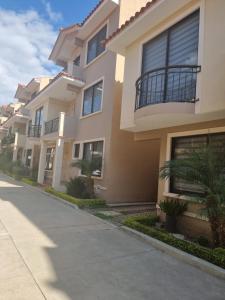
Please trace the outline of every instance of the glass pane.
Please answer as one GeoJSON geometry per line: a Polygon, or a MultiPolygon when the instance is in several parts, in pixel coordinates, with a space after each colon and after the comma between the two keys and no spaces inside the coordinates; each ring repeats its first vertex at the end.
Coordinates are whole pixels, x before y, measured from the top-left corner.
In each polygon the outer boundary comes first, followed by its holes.
{"type": "Polygon", "coordinates": [[[102,87],[103,83],[102,82],[98,83],[98,84],[94,86],[93,107],[93,112],[96,112],[101,110],[102,93],[102,87]]]}
{"type": "Polygon", "coordinates": [[[90,143],[85,143],[84,146],[83,155],[83,159],[85,160],[89,160],[89,162],[92,158],[92,144],[90,143]]]}
{"type": "MultiPolygon", "coordinates": [[[[207,145],[207,137],[206,135],[202,135],[200,136],[191,136],[176,138],[173,139],[173,154],[172,159],[183,159],[187,157],[191,152],[196,151],[207,145]]],[[[191,184],[181,179],[176,178],[172,178],[172,192],[179,192],[185,194],[190,193],[194,194],[195,193],[199,193],[197,194],[204,193],[202,189],[199,185],[195,184],[191,184]]]]}
{"type": "Polygon", "coordinates": [[[99,142],[94,142],[93,144],[92,159],[95,160],[96,169],[93,171],[93,175],[96,176],[100,177],[102,172],[102,165],[103,149],[103,141],[97,141],[99,142]]]}
{"type": "Polygon", "coordinates": [[[107,26],[105,26],[98,34],[98,39],[97,50],[97,54],[96,56],[100,55],[103,51],[104,53],[105,48],[105,44],[104,42],[106,38],[107,28],[107,26]]]}
{"type": "Polygon", "coordinates": [[[84,92],[83,110],[83,115],[87,115],[91,113],[92,113],[92,99],[93,91],[93,87],[92,87],[88,89],[84,92]]]}
{"type": "Polygon", "coordinates": [[[87,63],[89,63],[90,62],[99,55],[105,50],[105,46],[104,41],[106,39],[107,27],[108,26],[105,26],[88,42],[88,46],[87,63]]]}
{"type": "Polygon", "coordinates": [[[96,57],[97,53],[97,42],[96,37],[94,40],[93,38],[90,42],[89,40],[88,47],[87,62],[88,63],[90,62],[96,57]]]}
{"type": "Polygon", "coordinates": [[[80,144],[75,144],[74,147],[74,158],[79,158],[80,148],[80,144]]]}

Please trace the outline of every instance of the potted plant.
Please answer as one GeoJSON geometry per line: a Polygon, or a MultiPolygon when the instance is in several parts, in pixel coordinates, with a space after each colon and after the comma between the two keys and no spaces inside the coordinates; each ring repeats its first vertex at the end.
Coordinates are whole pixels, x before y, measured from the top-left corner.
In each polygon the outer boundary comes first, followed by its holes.
{"type": "Polygon", "coordinates": [[[176,231],[177,217],[182,214],[187,210],[187,203],[183,202],[182,202],[177,199],[169,200],[167,199],[162,202],[159,205],[161,209],[166,215],[166,221],[165,226],[166,230],[172,233],[175,233],[176,231]]]}

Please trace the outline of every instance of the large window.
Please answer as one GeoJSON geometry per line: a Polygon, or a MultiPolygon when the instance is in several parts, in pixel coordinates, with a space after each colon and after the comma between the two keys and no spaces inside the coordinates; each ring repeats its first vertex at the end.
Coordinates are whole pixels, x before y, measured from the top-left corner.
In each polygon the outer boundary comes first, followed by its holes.
{"type": "Polygon", "coordinates": [[[105,51],[105,46],[104,42],[106,38],[107,30],[107,25],[105,25],[88,43],[87,56],[87,64],[89,63],[103,52],[105,51]]]}
{"type": "Polygon", "coordinates": [[[82,115],[84,116],[97,112],[101,110],[101,106],[103,89],[103,81],[100,81],[100,82],[85,90],[84,93],[83,106],[83,110],[82,115]]]}
{"type": "Polygon", "coordinates": [[[103,150],[103,141],[98,141],[94,142],[84,143],[83,152],[83,159],[91,161],[94,161],[96,168],[93,172],[93,176],[100,177],[101,177],[102,173],[102,168],[103,150]]]}
{"type": "Polygon", "coordinates": [[[39,108],[37,111],[36,109],[35,118],[35,125],[38,126],[42,125],[43,121],[43,107],[39,108]]]}
{"type": "Polygon", "coordinates": [[[187,17],[148,42],[143,46],[142,67],[141,94],[138,106],[142,106],[164,102],[183,101],[189,101],[196,98],[196,85],[198,57],[199,29],[199,10],[187,17]]]}
{"type": "MultiPolygon", "coordinates": [[[[222,148],[225,152],[225,133],[215,133],[217,134],[197,135],[193,136],[177,137],[172,139],[172,148],[171,159],[181,159],[186,157],[193,151],[197,151],[203,147],[209,144],[221,151],[222,148]]],[[[196,184],[190,184],[182,180],[176,178],[172,178],[170,182],[170,191],[174,193],[183,194],[202,194],[203,192],[202,188],[196,184]]]]}

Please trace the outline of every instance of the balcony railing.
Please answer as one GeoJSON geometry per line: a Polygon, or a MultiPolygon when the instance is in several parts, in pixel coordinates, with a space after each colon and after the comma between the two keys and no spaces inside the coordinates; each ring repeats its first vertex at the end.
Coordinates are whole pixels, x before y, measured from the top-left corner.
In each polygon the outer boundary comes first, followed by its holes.
{"type": "Polygon", "coordinates": [[[197,73],[201,71],[201,67],[193,65],[175,65],[162,68],[155,69],[148,72],[144,74],[137,80],[136,85],[136,101],[135,110],[145,106],[162,103],[177,102],[197,102],[196,93],[197,73]]]}
{"type": "Polygon", "coordinates": [[[48,134],[55,132],[57,132],[59,128],[59,118],[56,118],[47,122],[45,122],[45,131],[44,133],[45,135],[48,134]]]}
{"type": "Polygon", "coordinates": [[[41,133],[41,130],[42,126],[40,125],[33,125],[29,127],[28,130],[28,137],[40,137],[41,133]]]}

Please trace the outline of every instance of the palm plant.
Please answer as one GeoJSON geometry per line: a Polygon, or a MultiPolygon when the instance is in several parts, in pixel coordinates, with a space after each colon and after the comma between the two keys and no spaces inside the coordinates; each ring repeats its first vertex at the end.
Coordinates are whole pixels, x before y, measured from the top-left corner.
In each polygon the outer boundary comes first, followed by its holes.
{"type": "Polygon", "coordinates": [[[78,160],[72,163],[72,166],[75,167],[79,168],[82,172],[82,174],[86,176],[87,180],[87,189],[89,194],[91,198],[95,198],[94,185],[93,173],[97,170],[101,169],[101,159],[95,158],[96,159],[88,160],[86,159],[78,160]]]}
{"type": "Polygon", "coordinates": [[[219,147],[210,143],[209,145],[201,148],[200,149],[187,152],[184,158],[171,160],[164,163],[164,165],[160,170],[160,178],[165,179],[174,178],[182,180],[190,184],[197,184],[202,191],[202,195],[193,196],[196,200],[204,205],[204,211],[209,220],[213,237],[214,246],[225,246],[225,154],[224,147],[219,147]]]}

